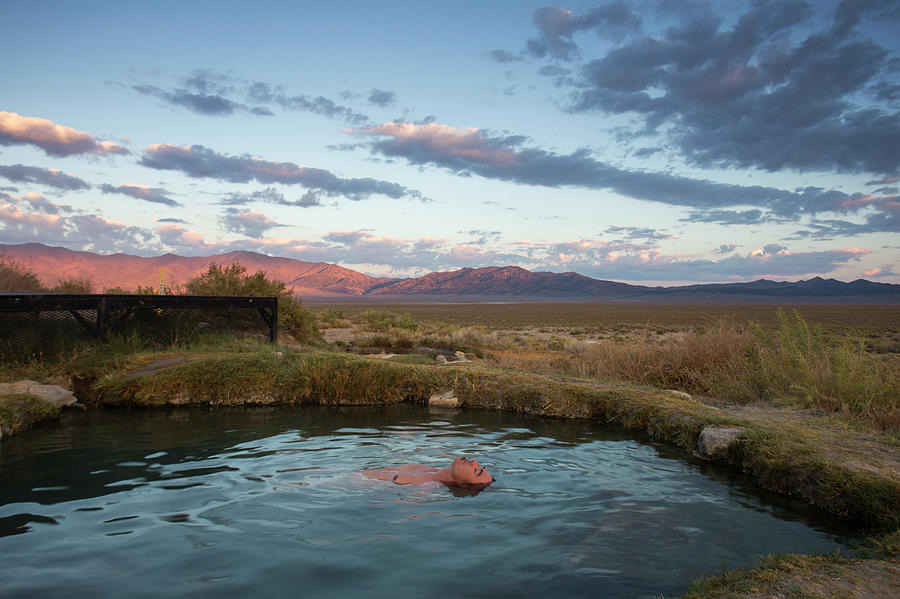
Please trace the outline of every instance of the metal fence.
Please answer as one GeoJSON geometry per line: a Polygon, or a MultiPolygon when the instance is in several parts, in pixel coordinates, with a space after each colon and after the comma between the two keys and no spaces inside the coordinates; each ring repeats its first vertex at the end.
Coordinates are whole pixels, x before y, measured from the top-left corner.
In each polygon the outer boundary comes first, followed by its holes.
{"type": "Polygon", "coordinates": [[[276,297],[190,296],[156,295],[18,293],[0,293],[0,356],[27,356],[51,353],[76,344],[107,341],[113,336],[137,336],[146,343],[170,344],[195,338],[208,333],[226,333],[272,342],[277,341],[277,323],[278,302],[276,297]]]}

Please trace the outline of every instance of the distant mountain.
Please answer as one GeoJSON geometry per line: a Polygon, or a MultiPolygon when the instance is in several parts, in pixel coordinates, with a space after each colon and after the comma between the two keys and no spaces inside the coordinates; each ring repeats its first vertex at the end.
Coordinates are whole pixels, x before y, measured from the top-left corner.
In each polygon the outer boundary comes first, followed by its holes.
{"type": "Polygon", "coordinates": [[[826,297],[893,295],[900,297],[900,285],[873,282],[861,279],[846,283],[833,279],[824,279],[819,276],[811,279],[794,282],[782,282],[763,279],[747,283],[717,284],[705,284],[666,288],[662,292],[668,296],[685,295],[742,295],[768,297],[795,297],[799,296],[826,297]]]}
{"type": "Polygon", "coordinates": [[[170,254],[154,257],[142,257],[124,254],[102,255],[33,243],[17,245],[0,245],[0,257],[6,257],[31,269],[45,285],[52,286],[62,279],[73,278],[87,278],[93,282],[98,293],[108,288],[119,287],[129,292],[140,286],[158,288],[160,269],[164,269],[166,288],[175,288],[207,270],[210,263],[228,265],[236,262],[246,266],[249,272],[264,271],[272,278],[283,281],[299,295],[332,296],[360,295],[374,286],[396,280],[372,277],[333,264],[307,262],[286,258],[273,257],[253,252],[239,251],[207,257],[184,257],[170,254]]]}
{"type": "Polygon", "coordinates": [[[176,288],[206,270],[210,263],[225,265],[237,262],[247,267],[249,272],[265,271],[270,278],[284,281],[295,293],[304,297],[445,297],[458,296],[471,297],[568,298],[573,299],[671,301],[775,301],[792,298],[814,300],[866,300],[876,302],[900,303],[900,285],[870,282],[862,279],[848,283],[817,277],[805,281],[783,282],[762,279],[748,283],[704,284],[673,287],[648,287],[595,279],[575,273],[532,272],[516,266],[473,268],[431,273],[420,277],[404,279],[373,277],[329,263],[309,262],[242,251],[203,257],[183,257],[171,254],[154,257],[142,257],[123,254],[102,255],[31,243],[18,245],[0,245],[0,256],[28,266],[48,287],[65,278],[87,278],[93,282],[98,292],[117,286],[129,292],[139,286],[158,287],[160,269],[164,269],[167,288],[176,288]]]}
{"type": "Polygon", "coordinates": [[[368,290],[365,295],[525,295],[570,296],[625,294],[637,293],[651,288],[593,279],[573,272],[562,273],[534,272],[515,266],[505,267],[465,268],[456,271],[432,273],[416,278],[399,280],[383,283],[368,290]]]}

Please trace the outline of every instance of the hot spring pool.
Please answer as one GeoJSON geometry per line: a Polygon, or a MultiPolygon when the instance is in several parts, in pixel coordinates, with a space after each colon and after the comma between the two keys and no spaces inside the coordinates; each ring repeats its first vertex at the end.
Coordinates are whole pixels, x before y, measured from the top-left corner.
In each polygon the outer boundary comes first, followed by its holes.
{"type": "Polygon", "coordinates": [[[799,505],[759,494],[746,480],[694,461],[675,450],[634,440],[586,422],[552,421],[484,411],[436,411],[406,405],[387,408],[247,408],[95,413],[65,416],[63,427],[48,427],[4,441],[0,460],[0,595],[12,597],[286,597],[440,597],[464,595],[499,597],[635,597],[680,594],[694,577],[749,563],[770,552],[847,550],[848,532],[799,505]],[[400,486],[359,476],[357,470],[410,462],[448,465],[453,455],[476,456],[497,480],[477,495],[455,494],[441,485],[400,486]]]}

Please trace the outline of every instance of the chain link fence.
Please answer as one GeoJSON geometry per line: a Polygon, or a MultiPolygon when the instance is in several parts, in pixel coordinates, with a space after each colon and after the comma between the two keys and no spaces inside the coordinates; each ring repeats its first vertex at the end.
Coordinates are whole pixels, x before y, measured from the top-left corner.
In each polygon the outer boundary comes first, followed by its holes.
{"type": "Polygon", "coordinates": [[[194,296],[35,294],[0,294],[0,359],[17,359],[53,355],[74,347],[107,342],[120,338],[130,339],[146,346],[164,346],[199,340],[210,335],[229,335],[274,342],[277,337],[277,298],[194,296]]]}

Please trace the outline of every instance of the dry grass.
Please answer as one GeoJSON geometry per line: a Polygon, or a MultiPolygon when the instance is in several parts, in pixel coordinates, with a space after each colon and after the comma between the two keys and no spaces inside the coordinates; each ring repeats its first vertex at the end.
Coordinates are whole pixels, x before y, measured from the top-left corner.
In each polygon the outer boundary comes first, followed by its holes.
{"type": "Polygon", "coordinates": [[[779,311],[776,317],[779,325],[774,331],[741,325],[724,318],[700,331],[692,330],[685,333],[676,341],[656,342],[646,330],[635,338],[623,341],[605,340],[590,344],[574,340],[567,341],[563,350],[528,348],[504,349],[491,352],[493,363],[500,367],[607,380],[616,380],[667,388],[743,403],[791,404],[862,419],[878,430],[900,430],[900,377],[891,363],[867,352],[863,344],[852,339],[826,334],[821,327],[808,324],[796,311],[791,316],[779,311]]]}
{"type": "MultiPolygon", "coordinates": [[[[871,344],[857,334],[840,333],[835,319],[828,327],[808,320],[796,310],[790,313],[768,307],[764,324],[739,320],[727,315],[682,328],[673,325],[678,315],[665,325],[658,324],[630,329],[624,326],[598,333],[596,328],[570,327],[563,329],[548,327],[517,331],[490,329],[479,324],[462,326],[434,320],[416,323],[409,314],[394,315],[384,310],[367,310],[350,317],[369,332],[354,341],[353,346],[402,353],[421,346],[460,351],[483,358],[492,366],[605,381],[620,381],[676,390],[742,403],[797,406],[837,414],[882,431],[900,432],[900,381],[897,356],[873,353],[871,344]]],[[[814,313],[820,318],[827,314],[836,319],[841,307],[827,306],[814,313]]],[[[540,307],[514,306],[521,317],[540,307]]],[[[471,306],[450,306],[447,311],[468,310],[471,306]]],[[[883,325],[883,333],[891,327],[889,318],[883,325]]]]}

